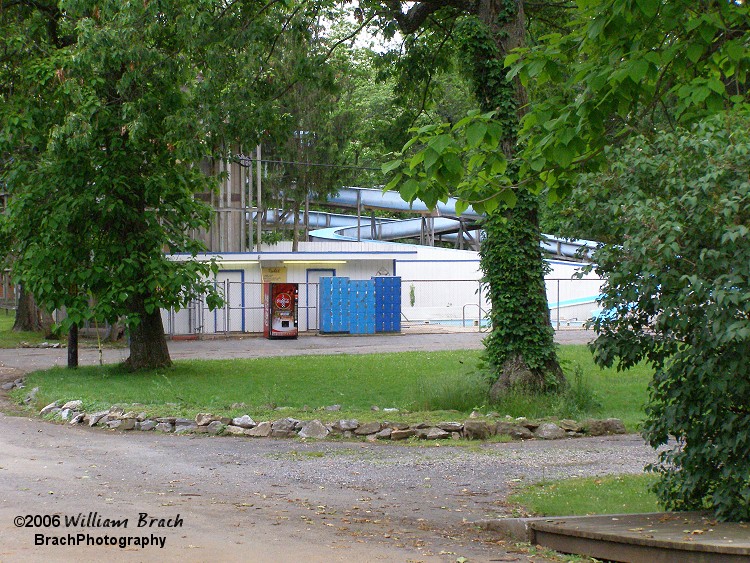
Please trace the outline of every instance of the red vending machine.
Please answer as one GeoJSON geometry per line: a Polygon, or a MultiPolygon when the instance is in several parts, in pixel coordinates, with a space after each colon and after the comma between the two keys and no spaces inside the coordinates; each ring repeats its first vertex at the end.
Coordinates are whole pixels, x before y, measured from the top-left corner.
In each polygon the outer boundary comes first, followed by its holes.
{"type": "Polygon", "coordinates": [[[284,338],[297,338],[298,334],[298,283],[264,283],[264,336],[269,339],[284,338]]]}

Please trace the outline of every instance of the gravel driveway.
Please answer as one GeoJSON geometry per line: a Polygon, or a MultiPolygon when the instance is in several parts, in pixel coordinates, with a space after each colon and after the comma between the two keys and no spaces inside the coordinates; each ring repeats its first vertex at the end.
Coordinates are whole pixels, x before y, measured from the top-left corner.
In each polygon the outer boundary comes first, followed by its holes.
{"type": "MultiPolygon", "coordinates": [[[[448,446],[347,442],[322,442],[117,432],[48,423],[34,418],[0,415],[0,561],[91,560],[104,557],[117,561],[454,561],[462,557],[469,561],[545,561],[543,557],[525,553],[488,532],[480,532],[471,522],[510,515],[505,497],[513,486],[554,478],[640,472],[656,455],[635,435],[600,438],[448,446]],[[139,547],[34,545],[38,535],[51,537],[70,533],[93,537],[161,537],[165,546],[139,547]],[[90,515],[95,519],[129,519],[128,529],[113,529],[99,527],[14,527],[16,516],[90,515]],[[181,520],[179,527],[136,527],[142,513],[164,525],[181,520]]],[[[54,361],[56,351],[35,350],[33,355],[16,354],[15,361],[28,369],[54,361]]],[[[3,350],[0,361],[5,363],[14,356],[3,350]]]]}

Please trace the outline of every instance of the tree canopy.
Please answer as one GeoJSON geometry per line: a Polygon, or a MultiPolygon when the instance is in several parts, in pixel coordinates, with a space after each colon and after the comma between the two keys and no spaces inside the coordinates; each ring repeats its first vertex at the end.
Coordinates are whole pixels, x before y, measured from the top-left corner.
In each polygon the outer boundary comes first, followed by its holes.
{"type": "Polygon", "coordinates": [[[524,179],[556,200],[574,191],[567,227],[581,226],[605,243],[594,254],[596,269],[606,280],[601,301],[603,312],[593,323],[599,334],[592,346],[598,363],[626,368],[644,360],[655,366],[645,436],[654,447],[666,447],[654,469],[661,477],[655,489],[667,509],[711,509],[720,519],[748,519],[750,477],[747,460],[750,455],[749,375],[746,359],[750,351],[749,268],[750,185],[747,164],[750,105],[747,76],[750,59],[750,10],[744,2],[688,2],[681,0],[640,0],[633,2],[581,2],[571,31],[548,36],[540,45],[516,51],[505,61],[525,83],[562,85],[553,93],[531,105],[520,134],[525,144],[521,166],[524,179]]]}
{"type": "Polygon", "coordinates": [[[170,364],[159,309],[183,306],[197,295],[206,294],[210,306],[220,302],[209,279],[213,266],[192,261],[171,261],[164,252],[194,255],[201,247],[189,237],[190,230],[207,225],[210,211],[192,194],[212,189],[215,179],[203,175],[197,165],[202,158],[223,154],[240,133],[258,135],[258,121],[242,120],[268,111],[270,97],[260,80],[250,92],[245,75],[249,69],[264,77],[257,59],[272,36],[279,23],[263,18],[263,4],[241,3],[229,5],[212,0],[171,3],[72,2],[13,2],[4,6],[0,20],[0,152],[3,156],[2,177],[12,195],[4,230],[15,274],[47,309],[66,308],[68,325],[76,325],[86,319],[113,320],[127,313],[131,342],[130,365],[135,368],[170,364]],[[253,67],[237,68],[250,60],[253,67]]]}

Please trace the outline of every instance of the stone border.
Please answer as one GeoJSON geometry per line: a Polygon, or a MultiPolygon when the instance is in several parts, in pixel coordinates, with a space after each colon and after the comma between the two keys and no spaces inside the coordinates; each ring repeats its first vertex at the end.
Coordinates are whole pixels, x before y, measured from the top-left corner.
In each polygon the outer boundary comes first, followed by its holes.
{"type": "Polygon", "coordinates": [[[200,413],[193,419],[174,417],[158,417],[148,418],[145,414],[132,411],[125,412],[122,407],[113,406],[107,411],[87,413],[82,410],[80,401],[56,401],[42,409],[39,414],[56,417],[72,425],[83,424],[122,430],[159,431],[167,433],[200,433],[255,437],[321,439],[340,437],[347,439],[363,438],[369,441],[386,440],[397,441],[413,437],[424,440],[459,439],[485,440],[494,436],[506,436],[516,440],[539,439],[547,440],[613,434],[626,434],[626,429],[619,419],[588,419],[583,421],[563,420],[556,422],[537,422],[525,419],[500,420],[472,419],[431,423],[411,423],[382,421],[361,422],[356,419],[341,419],[333,423],[323,423],[319,419],[301,420],[289,417],[273,420],[256,422],[248,415],[232,418],[218,416],[208,413],[200,413]]]}
{"type": "MultiPolygon", "coordinates": [[[[467,420],[432,423],[377,422],[361,422],[356,419],[341,419],[333,423],[323,423],[319,419],[301,420],[289,417],[257,422],[247,414],[233,418],[219,416],[209,413],[198,413],[194,419],[167,416],[163,417],[147,417],[145,413],[136,413],[115,405],[104,411],[88,413],[84,411],[80,400],[63,402],[59,400],[44,407],[38,414],[64,421],[71,425],[87,424],[88,426],[122,430],[155,431],[178,434],[191,433],[256,437],[316,439],[320,440],[335,437],[373,441],[384,440],[396,441],[412,438],[423,440],[460,439],[485,440],[495,436],[506,436],[514,440],[542,439],[548,440],[627,433],[620,419],[586,419],[579,422],[573,420],[541,421],[507,417],[498,420],[489,415],[482,418],[474,411],[467,420]]],[[[3,386],[4,391],[24,387],[22,378],[3,386]]],[[[39,388],[34,388],[23,400],[29,406],[35,399],[39,388]]],[[[328,406],[327,410],[336,410],[328,406]]]]}

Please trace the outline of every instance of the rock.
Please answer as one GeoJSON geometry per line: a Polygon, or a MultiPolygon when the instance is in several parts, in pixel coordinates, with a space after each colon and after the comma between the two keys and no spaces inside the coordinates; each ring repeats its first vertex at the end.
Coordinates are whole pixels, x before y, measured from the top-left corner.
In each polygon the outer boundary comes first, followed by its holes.
{"type": "Polygon", "coordinates": [[[79,412],[74,415],[71,419],[69,423],[70,425],[74,425],[82,423],[85,416],[85,413],[79,412]]]}
{"type": "Polygon", "coordinates": [[[468,417],[473,419],[478,418],[481,416],[481,415],[482,414],[475,410],[473,410],[468,417]]]}
{"type": "Polygon", "coordinates": [[[296,436],[296,426],[299,421],[295,419],[287,417],[282,419],[277,420],[272,423],[270,437],[279,438],[287,438],[296,436]]]}
{"type": "Polygon", "coordinates": [[[327,437],[330,432],[329,429],[318,420],[314,420],[305,424],[300,430],[298,435],[303,438],[323,439],[327,437]]]}
{"type": "Polygon", "coordinates": [[[61,401],[56,401],[52,403],[51,403],[43,408],[41,410],[39,414],[42,416],[46,415],[52,412],[56,409],[55,413],[56,412],[59,411],[59,408],[62,403],[61,401]]]}
{"type": "Polygon", "coordinates": [[[120,415],[120,418],[132,418],[137,420],[138,419],[138,415],[136,412],[132,411],[129,411],[124,414],[120,415]]]}
{"type": "Polygon", "coordinates": [[[500,416],[498,412],[494,411],[489,411],[485,416],[489,418],[497,418],[500,416]]]}
{"type": "Polygon", "coordinates": [[[213,414],[207,413],[198,413],[195,417],[195,421],[196,425],[201,426],[206,426],[217,419],[213,414]]]}
{"type": "Polygon", "coordinates": [[[231,425],[227,425],[224,429],[224,433],[228,435],[232,435],[236,436],[245,435],[245,431],[246,429],[239,426],[231,425]]]}
{"type": "Polygon", "coordinates": [[[16,386],[15,382],[7,382],[0,386],[1,389],[7,391],[14,389],[16,386]]]}
{"type": "Polygon", "coordinates": [[[362,436],[363,435],[375,434],[381,430],[381,424],[378,422],[367,422],[358,426],[356,430],[354,430],[354,434],[362,436]]]}
{"type": "Polygon", "coordinates": [[[359,426],[358,420],[354,419],[347,419],[345,420],[340,420],[334,424],[334,428],[342,432],[356,430],[359,426]]]}
{"type": "Polygon", "coordinates": [[[183,418],[176,418],[174,421],[175,429],[176,429],[182,426],[191,426],[195,425],[195,421],[191,419],[183,418]]]}
{"type": "Polygon", "coordinates": [[[399,412],[399,409],[397,408],[384,408],[383,411],[384,412],[392,413],[395,412],[399,412]]]}
{"type": "Polygon", "coordinates": [[[120,407],[114,405],[110,407],[109,411],[111,414],[118,415],[118,416],[123,414],[124,413],[124,409],[120,407]]]}
{"type": "Polygon", "coordinates": [[[463,429],[463,424],[458,422],[442,422],[436,425],[436,426],[441,429],[447,432],[461,432],[463,429]]]}
{"type": "Polygon", "coordinates": [[[99,423],[101,420],[109,414],[109,411],[99,411],[99,412],[88,414],[88,423],[90,427],[92,427],[99,423]]]}
{"type": "Polygon", "coordinates": [[[188,424],[175,425],[175,433],[177,434],[194,432],[198,429],[198,425],[193,422],[188,424]]]}
{"type": "Polygon", "coordinates": [[[370,435],[366,435],[365,439],[369,442],[375,442],[379,439],[378,438],[376,434],[368,434],[370,435]]]}
{"type": "Polygon", "coordinates": [[[340,411],[341,409],[341,405],[337,404],[333,405],[327,406],[325,408],[326,411],[340,411]]]}
{"type": "Polygon", "coordinates": [[[150,431],[155,429],[158,423],[154,420],[145,420],[137,423],[136,429],[143,431],[150,431]]]}
{"type": "Polygon", "coordinates": [[[141,422],[148,419],[148,417],[146,413],[145,412],[141,412],[136,416],[136,420],[139,422],[141,422]]]}
{"type": "Polygon", "coordinates": [[[136,422],[135,418],[118,418],[107,422],[107,426],[111,429],[126,430],[134,430],[136,422]]]}
{"type": "Polygon", "coordinates": [[[453,440],[457,440],[461,439],[461,435],[460,432],[452,432],[451,435],[451,439],[453,440]]]}
{"type": "Polygon", "coordinates": [[[499,421],[496,425],[496,433],[499,435],[507,435],[514,439],[520,439],[525,440],[534,438],[534,434],[527,428],[523,426],[520,426],[512,422],[504,421],[499,421]]]}
{"type": "Polygon", "coordinates": [[[386,427],[376,434],[375,435],[377,439],[391,439],[391,434],[392,436],[393,429],[389,427],[386,427]]]}
{"type": "Polygon", "coordinates": [[[217,435],[223,431],[226,425],[220,420],[216,420],[208,424],[205,428],[209,434],[217,435]]]}
{"type": "Polygon", "coordinates": [[[619,419],[615,418],[605,419],[604,423],[607,429],[608,433],[615,434],[626,434],[627,432],[623,422],[619,419]]]}
{"type": "Polygon", "coordinates": [[[398,422],[386,422],[385,421],[384,426],[388,427],[394,430],[405,430],[410,428],[409,424],[408,423],[398,422]]]}
{"type": "Polygon", "coordinates": [[[39,387],[34,387],[30,392],[29,390],[29,394],[24,397],[23,402],[28,405],[28,404],[32,403],[37,400],[36,399],[37,393],[39,393],[39,387]]]}
{"type": "Polygon", "coordinates": [[[420,435],[421,438],[429,440],[446,439],[450,438],[451,434],[437,427],[429,428],[424,435],[420,435]]]}
{"type": "Polygon", "coordinates": [[[581,422],[581,427],[584,433],[593,436],[597,436],[609,434],[623,434],[627,432],[621,420],[617,419],[608,419],[604,420],[594,419],[587,419],[581,422]]]}
{"type": "Polygon", "coordinates": [[[348,439],[350,439],[354,437],[354,435],[353,431],[347,430],[342,433],[343,438],[348,439]]]}
{"type": "Polygon", "coordinates": [[[159,423],[167,423],[174,426],[176,419],[177,421],[176,417],[157,417],[156,420],[159,423]]]}
{"type": "Polygon", "coordinates": [[[470,439],[478,439],[483,440],[495,434],[496,431],[494,423],[480,420],[467,420],[464,422],[463,433],[465,438],[470,439]]]}
{"type": "Polygon", "coordinates": [[[174,425],[168,422],[157,422],[155,429],[157,431],[166,433],[170,433],[174,431],[174,425]]]}
{"type": "Polygon", "coordinates": [[[231,420],[231,425],[240,427],[246,429],[252,428],[257,425],[255,421],[248,415],[244,415],[240,417],[236,417],[231,420]]]}
{"type": "Polygon", "coordinates": [[[66,420],[70,417],[71,413],[71,409],[67,408],[63,408],[59,410],[59,415],[61,419],[66,420]]]}
{"type": "Polygon", "coordinates": [[[391,440],[402,440],[410,437],[416,435],[416,430],[409,428],[407,429],[393,429],[391,433],[391,440]]]}
{"type": "Polygon", "coordinates": [[[433,426],[425,422],[420,422],[422,423],[418,423],[412,424],[411,423],[410,428],[417,429],[415,430],[431,428],[433,426]]]}
{"type": "Polygon", "coordinates": [[[234,403],[229,407],[233,410],[237,410],[246,408],[248,406],[243,402],[239,402],[241,403],[234,403]]]}
{"type": "Polygon", "coordinates": [[[547,421],[539,426],[533,434],[538,438],[546,440],[564,439],[568,435],[558,425],[547,421]]]}
{"type": "Polygon", "coordinates": [[[558,425],[562,430],[572,432],[580,432],[581,428],[579,424],[574,420],[566,419],[558,421],[558,425]]]}
{"type": "Polygon", "coordinates": [[[539,426],[539,422],[531,421],[524,417],[520,417],[515,420],[515,422],[518,426],[522,426],[534,432],[539,426]]]}
{"type": "Polygon", "coordinates": [[[534,435],[532,431],[527,428],[523,426],[514,426],[507,434],[512,438],[518,440],[524,440],[533,439],[534,435]]]}
{"type": "Polygon", "coordinates": [[[251,429],[247,429],[244,431],[245,435],[253,437],[267,437],[270,435],[272,428],[272,424],[266,421],[265,422],[261,422],[255,427],[251,429]]]}
{"type": "Polygon", "coordinates": [[[380,408],[378,406],[374,405],[372,406],[371,407],[371,411],[376,412],[380,411],[380,408]]]}

